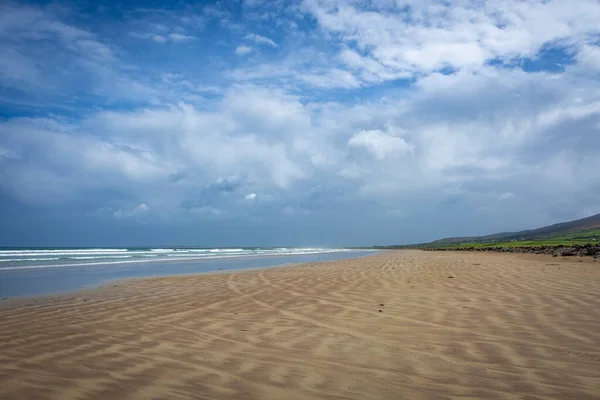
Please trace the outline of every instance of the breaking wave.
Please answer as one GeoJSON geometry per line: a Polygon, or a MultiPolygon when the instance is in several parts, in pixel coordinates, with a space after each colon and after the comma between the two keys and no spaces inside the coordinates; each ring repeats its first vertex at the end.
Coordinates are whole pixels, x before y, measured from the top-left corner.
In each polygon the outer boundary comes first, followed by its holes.
{"type": "Polygon", "coordinates": [[[162,261],[200,260],[239,257],[251,257],[275,255],[279,256],[286,255],[312,254],[351,251],[347,249],[319,248],[288,248],[284,247],[274,248],[185,248],[98,248],[88,249],[84,248],[70,249],[61,248],[19,249],[8,249],[0,250],[0,270],[9,270],[39,268],[51,268],[75,266],[86,266],[119,264],[162,261]]]}

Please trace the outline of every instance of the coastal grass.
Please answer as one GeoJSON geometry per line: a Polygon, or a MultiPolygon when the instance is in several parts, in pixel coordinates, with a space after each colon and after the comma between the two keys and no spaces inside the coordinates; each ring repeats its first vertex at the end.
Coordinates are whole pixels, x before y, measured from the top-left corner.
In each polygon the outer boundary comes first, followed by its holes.
{"type": "Polygon", "coordinates": [[[563,235],[550,238],[542,238],[534,240],[496,241],[498,242],[468,242],[448,244],[438,243],[425,244],[421,248],[434,249],[442,249],[478,248],[501,247],[526,247],[549,246],[568,246],[575,245],[596,244],[600,243],[600,229],[595,229],[589,231],[563,235]]]}

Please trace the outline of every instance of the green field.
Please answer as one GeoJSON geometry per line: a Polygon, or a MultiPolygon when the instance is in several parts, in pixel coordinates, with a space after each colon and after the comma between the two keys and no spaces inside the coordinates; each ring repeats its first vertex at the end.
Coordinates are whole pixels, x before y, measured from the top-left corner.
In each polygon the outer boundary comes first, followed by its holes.
{"type": "Polygon", "coordinates": [[[378,249],[403,249],[407,248],[428,249],[449,249],[472,248],[513,247],[560,246],[593,244],[600,245],[600,213],[591,216],[571,221],[558,223],[539,228],[514,232],[504,232],[481,236],[450,237],[433,241],[433,242],[406,245],[373,246],[378,249]]]}
{"type": "Polygon", "coordinates": [[[481,242],[472,242],[452,243],[444,244],[443,242],[422,244],[414,247],[433,249],[436,248],[444,248],[448,249],[473,247],[471,248],[500,247],[524,247],[547,246],[569,246],[573,244],[581,245],[586,244],[600,244],[600,229],[592,229],[592,230],[570,234],[567,234],[549,238],[542,238],[530,240],[501,241],[481,242]]]}

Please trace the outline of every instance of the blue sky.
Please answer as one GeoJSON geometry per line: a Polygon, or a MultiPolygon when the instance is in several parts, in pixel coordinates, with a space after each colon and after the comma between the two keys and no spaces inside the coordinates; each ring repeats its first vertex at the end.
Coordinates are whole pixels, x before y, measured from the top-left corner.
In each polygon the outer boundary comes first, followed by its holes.
{"type": "Polygon", "coordinates": [[[145,2],[96,6],[95,2],[1,2],[0,16],[0,245],[64,246],[189,244],[202,245],[363,245],[419,242],[447,236],[481,234],[534,227],[600,213],[600,4],[596,0],[550,1],[402,1],[318,0],[292,1],[235,0],[216,2],[145,2]]]}

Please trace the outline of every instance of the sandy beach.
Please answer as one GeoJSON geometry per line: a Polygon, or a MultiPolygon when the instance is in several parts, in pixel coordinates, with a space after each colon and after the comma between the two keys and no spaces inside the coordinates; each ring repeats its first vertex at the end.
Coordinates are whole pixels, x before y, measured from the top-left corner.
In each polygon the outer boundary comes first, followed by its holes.
{"type": "Polygon", "coordinates": [[[600,263],[587,259],[511,254],[397,251],[355,259],[242,272],[128,281],[96,290],[55,296],[0,301],[0,399],[590,399],[600,399],[600,263]]]}

